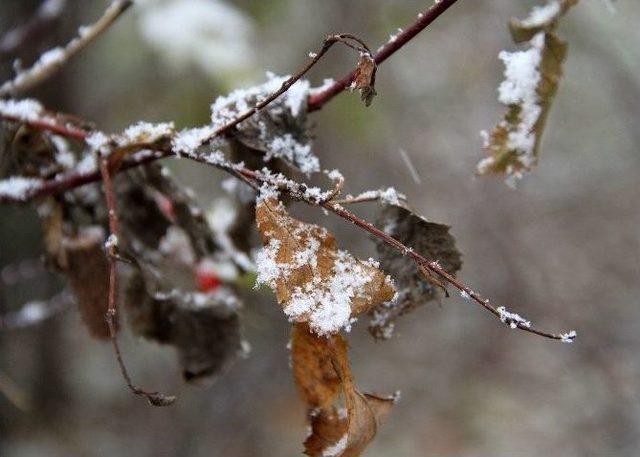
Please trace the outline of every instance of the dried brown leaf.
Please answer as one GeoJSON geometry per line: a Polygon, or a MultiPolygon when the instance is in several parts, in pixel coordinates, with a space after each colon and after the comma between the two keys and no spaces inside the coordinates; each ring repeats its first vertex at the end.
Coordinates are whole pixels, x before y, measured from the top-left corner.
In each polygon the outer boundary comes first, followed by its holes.
{"type": "Polygon", "coordinates": [[[370,106],[377,93],[375,89],[375,78],[377,69],[377,65],[369,53],[362,53],[360,57],[356,68],[352,87],[359,90],[361,94],[361,99],[365,104],[365,106],[370,106]]]}
{"type": "Polygon", "coordinates": [[[330,344],[345,346],[339,350],[346,353],[346,341],[339,335],[327,338],[318,337],[311,332],[307,324],[297,324],[293,326],[291,352],[293,374],[302,397],[310,408],[328,408],[334,401],[341,391],[341,380],[333,365],[330,348],[330,344]]]}
{"type": "Polygon", "coordinates": [[[309,417],[312,432],[305,442],[305,454],[313,457],[330,456],[354,457],[360,455],[376,435],[377,429],[394,404],[395,399],[360,393],[356,387],[349,366],[347,341],[339,334],[327,338],[318,336],[312,333],[306,324],[295,324],[292,337],[292,365],[296,382],[310,410],[309,417]],[[343,395],[346,410],[340,408],[335,404],[341,391],[343,395]]]}
{"type": "MultiPolygon", "coordinates": [[[[440,298],[444,285],[438,279],[427,275],[416,265],[396,250],[380,240],[374,239],[379,254],[381,267],[395,277],[398,296],[394,303],[376,306],[371,313],[373,317],[369,327],[370,332],[377,338],[390,338],[397,318],[428,302],[440,298]]],[[[384,228],[385,232],[422,255],[431,261],[437,261],[449,273],[454,274],[462,267],[461,254],[455,243],[455,239],[449,232],[449,226],[428,221],[423,217],[416,214],[404,205],[384,205],[378,217],[377,225],[384,228]]]]}
{"type": "Polygon", "coordinates": [[[125,298],[128,315],[134,333],[163,344],[171,345],[176,348],[185,381],[197,381],[219,373],[241,350],[240,326],[237,311],[240,302],[230,289],[221,288],[212,293],[203,294],[172,289],[170,284],[160,284],[154,268],[148,265],[141,265],[139,271],[134,272],[127,286],[125,298]]]}
{"type": "Polygon", "coordinates": [[[319,226],[302,222],[289,216],[284,205],[275,198],[260,201],[256,208],[256,221],[265,247],[258,258],[258,282],[268,284],[275,292],[278,301],[290,319],[296,322],[308,322],[311,330],[321,335],[335,333],[351,324],[351,319],[377,305],[391,300],[395,293],[391,279],[370,261],[364,262],[356,259],[346,251],[339,250],[334,237],[325,229],[319,226]]]}

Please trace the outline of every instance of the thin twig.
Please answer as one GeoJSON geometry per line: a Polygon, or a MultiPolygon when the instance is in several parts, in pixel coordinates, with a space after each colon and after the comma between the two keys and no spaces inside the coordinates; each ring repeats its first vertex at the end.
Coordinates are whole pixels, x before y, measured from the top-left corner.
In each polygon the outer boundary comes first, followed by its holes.
{"type": "Polygon", "coordinates": [[[20,329],[37,325],[46,320],[68,309],[74,302],[74,297],[69,291],[66,290],[46,300],[36,300],[27,302],[18,310],[0,316],[0,330],[20,329]]]}
{"type": "Polygon", "coordinates": [[[119,346],[115,321],[117,310],[116,302],[117,298],[117,247],[120,232],[116,198],[108,158],[98,157],[108,211],[109,229],[109,241],[106,246],[109,265],[108,309],[105,316],[109,330],[111,343],[122,375],[128,387],[134,394],[144,396],[152,406],[167,406],[175,402],[175,397],[156,392],[147,391],[133,384],[123,359],[121,351],[119,346]]]}
{"type": "Polygon", "coordinates": [[[54,118],[46,117],[35,119],[26,119],[6,114],[0,114],[5,119],[13,122],[17,122],[33,128],[37,130],[48,131],[68,138],[72,138],[78,140],[85,140],[90,133],[88,131],[69,124],[58,124],[54,118]]]}
{"type": "Polygon", "coordinates": [[[4,83],[0,88],[0,96],[12,96],[26,91],[38,85],[53,75],[72,58],[84,49],[111,26],[134,2],[128,0],[115,0],[109,6],[99,20],[92,25],[80,28],[78,36],[70,41],[64,48],[56,48],[46,52],[28,69],[21,72],[13,79],[4,83]]]}
{"type": "MultiPolygon", "coordinates": [[[[373,56],[374,61],[378,66],[407,43],[428,26],[450,7],[458,0],[441,0],[435,2],[428,10],[418,15],[418,19],[410,26],[383,45],[373,56]]],[[[321,109],[324,105],[334,97],[349,87],[355,76],[355,70],[351,72],[322,91],[309,96],[308,103],[308,111],[311,112],[321,109]]]]}

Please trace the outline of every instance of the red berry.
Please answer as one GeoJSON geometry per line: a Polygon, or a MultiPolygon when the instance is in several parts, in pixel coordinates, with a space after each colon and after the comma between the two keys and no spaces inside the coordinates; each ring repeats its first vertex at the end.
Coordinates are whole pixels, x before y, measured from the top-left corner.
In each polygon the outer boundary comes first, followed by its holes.
{"type": "Polygon", "coordinates": [[[212,271],[208,270],[198,269],[196,275],[196,279],[197,285],[200,291],[204,292],[208,292],[215,291],[222,283],[219,277],[215,275],[212,271]]]}

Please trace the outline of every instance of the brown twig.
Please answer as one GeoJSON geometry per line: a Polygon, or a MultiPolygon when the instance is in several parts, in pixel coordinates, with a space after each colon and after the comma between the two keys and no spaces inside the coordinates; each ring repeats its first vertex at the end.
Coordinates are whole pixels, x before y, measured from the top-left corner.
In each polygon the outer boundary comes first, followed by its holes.
{"type": "Polygon", "coordinates": [[[134,394],[144,396],[152,406],[167,406],[175,402],[175,397],[156,392],[147,391],[133,384],[123,359],[119,345],[115,320],[117,309],[116,303],[117,297],[117,261],[118,257],[117,246],[120,232],[116,198],[108,159],[99,157],[100,171],[103,183],[108,212],[109,228],[110,233],[106,246],[109,268],[108,308],[105,317],[109,330],[110,338],[121,373],[128,387],[134,394]]]}
{"type": "Polygon", "coordinates": [[[24,119],[14,116],[6,114],[0,114],[5,119],[13,122],[17,122],[33,128],[37,130],[48,131],[68,138],[72,138],[78,140],[85,140],[90,133],[85,130],[69,124],[61,124],[56,122],[54,118],[49,118],[45,117],[40,119],[24,119]]]}
{"type": "MultiPolygon", "coordinates": [[[[418,15],[418,19],[410,26],[383,45],[373,56],[374,61],[378,66],[407,43],[428,26],[450,7],[458,0],[441,0],[435,2],[428,10],[418,15]]],[[[309,96],[308,103],[308,111],[311,112],[321,109],[326,103],[349,87],[355,76],[355,71],[352,71],[322,91],[309,96]]]]}
{"type": "Polygon", "coordinates": [[[65,47],[46,52],[28,69],[17,74],[15,78],[4,83],[0,88],[0,96],[12,96],[27,91],[52,76],[72,58],[84,49],[111,26],[134,2],[128,0],[115,0],[109,6],[99,20],[90,26],[81,28],[79,36],[71,40],[65,47]],[[55,52],[55,56],[52,56],[51,52],[55,52]]]}

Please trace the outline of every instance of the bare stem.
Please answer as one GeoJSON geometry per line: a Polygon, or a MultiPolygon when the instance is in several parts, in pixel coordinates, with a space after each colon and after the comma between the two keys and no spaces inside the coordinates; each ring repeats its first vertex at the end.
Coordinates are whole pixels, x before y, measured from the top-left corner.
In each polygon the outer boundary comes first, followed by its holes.
{"type": "Polygon", "coordinates": [[[117,297],[117,248],[120,232],[116,198],[108,158],[99,158],[100,170],[103,182],[108,212],[109,228],[109,236],[107,246],[107,254],[109,265],[108,309],[105,316],[109,330],[111,343],[122,375],[128,387],[134,394],[144,396],[152,406],[167,406],[175,402],[175,397],[156,392],[147,391],[133,384],[123,359],[119,345],[115,318],[117,311],[116,301],[117,297]]]}

